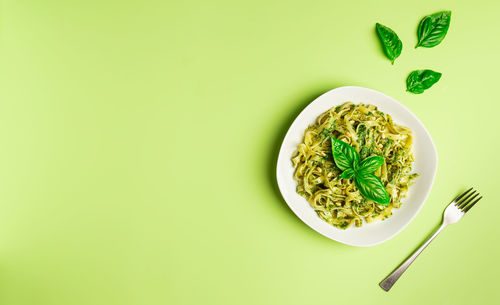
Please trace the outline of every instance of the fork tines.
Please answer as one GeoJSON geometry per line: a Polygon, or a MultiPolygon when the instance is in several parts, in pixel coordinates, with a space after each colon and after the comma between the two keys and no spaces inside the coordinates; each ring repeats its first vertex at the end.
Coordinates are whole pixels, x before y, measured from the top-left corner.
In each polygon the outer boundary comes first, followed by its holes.
{"type": "Polygon", "coordinates": [[[470,188],[470,189],[463,193],[454,200],[454,203],[456,207],[464,213],[468,212],[481,198],[482,200],[482,196],[476,199],[476,197],[480,195],[477,191],[473,190],[472,192],[473,188],[470,188]]]}

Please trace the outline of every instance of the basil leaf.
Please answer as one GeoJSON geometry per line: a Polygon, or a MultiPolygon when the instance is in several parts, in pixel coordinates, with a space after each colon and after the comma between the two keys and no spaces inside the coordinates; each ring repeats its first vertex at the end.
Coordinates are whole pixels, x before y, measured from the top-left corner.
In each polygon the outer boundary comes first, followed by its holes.
{"type": "Polygon", "coordinates": [[[450,24],[451,16],[451,11],[443,11],[431,15],[425,16],[421,21],[418,28],[417,32],[418,38],[418,42],[415,48],[419,47],[423,47],[430,48],[440,44],[445,37],[449,28],[450,24]]]}
{"type": "Polygon", "coordinates": [[[347,169],[339,176],[340,178],[349,179],[353,177],[355,173],[353,169],[349,168],[347,169]]]}
{"type": "Polygon", "coordinates": [[[372,173],[376,171],[384,162],[384,158],[381,156],[371,156],[366,158],[362,161],[361,162],[357,171],[360,172],[372,173]]]}
{"type": "Polygon", "coordinates": [[[346,143],[340,140],[336,139],[332,137],[331,139],[332,147],[332,151],[335,163],[340,170],[344,171],[350,168],[355,168],[359,164],[360,158],[359,154],[353,147],[346,143]]]}
{"type": "Polygon", "coordinates": [[[386,205],[390,204],[390,197],[382,182],[378,177],[371,173],[363,172],[358,172],[354,178],[355,184],[358,189],[363,197],[369,200],[371,200],[379,204],[386,205]]]}
{"type": "Polygon", "coordinates": [[[437,72],[430,70],[415,70],[410,73],[406,81],[407,91],[416,94],[420,94],[440,80],[442,73],[437,72]]]}
{"type": "Polygon", "coordinates": [[[395,60],[401,54],[402,48],[402,43],[397,34],[390,28],[376,22],[376,30],[379,38],[382,44],[383,50],[386,55],[390,60],[393,65],[395,60]]]}

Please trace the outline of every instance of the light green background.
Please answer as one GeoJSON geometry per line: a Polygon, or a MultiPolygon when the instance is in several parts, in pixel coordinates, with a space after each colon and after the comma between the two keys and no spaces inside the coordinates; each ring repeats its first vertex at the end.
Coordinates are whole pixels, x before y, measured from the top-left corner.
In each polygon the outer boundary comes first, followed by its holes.
{"type": "Polygon", "coordinates": [[[243,304],[494,304],[500,302],[499,276],[498,173],[499,70],[500,38],[500,1],[187,1],[82,1],[3,1],[1,9],[0,86],[0,305],[243,304]],[[369,248],[348,247],[327,239],[306,226],[288,208],[277,190],[274,174],[278,148],[288,126],[301,109],[321,93],[341,85],[359,85],[379,90],[401,101],[423,121],[435,140],[439,155],[439,169],[430,197],[417,217],[402,233],[384,244],[369,248]],[[388,294],[377,286],[440,222],[442,211],[452,197],[469,186],[476,186],[486,198],[460,223],[447,229],[418,259],[388,294]],[[444,9],[453,10],[451,29],[443,43],[432,49],[415,49],[417,24],[422,16],[444,9]],[[405,45],[394,67],[383,55],[373,29],[377,21],[395,29],[405,45]],[[406,94],[404,80],[411,69],[430,68],[444,73],[440,82],[422,95],[406,94]]]}

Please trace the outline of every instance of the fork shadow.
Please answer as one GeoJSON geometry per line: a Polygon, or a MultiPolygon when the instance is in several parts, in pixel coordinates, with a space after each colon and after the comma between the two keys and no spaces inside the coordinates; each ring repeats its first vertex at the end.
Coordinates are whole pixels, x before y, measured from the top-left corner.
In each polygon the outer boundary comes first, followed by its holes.
{"type": "MultiPolygon", "coordinates": [[[[288,217],[293,218],[294,223],[298,220],[297,217],[284,201],[279,189],[276,178],[276,169],[279,151],[283,140],[291,124],[303,109],[316,98],[322,94],[330,90],[345,85],[335,84],[330,84],[306,90],[305,93],[289,103],[293,105],[286,115],[279,123],[274,134],[271,139],[271,143],[269,147],[268,157],[266,158],[267,162],[265,166],[266,179],[271,187],[273,193],[277,200],[276,201],[288,217]]],[[[309,228],[311,233],[314,233],[314,236],[324,239],[324,236],[316,233],[313,229],[309,228]]],[[[335,242],[335,245],[348,247],[340,243],[335,242]]]]}

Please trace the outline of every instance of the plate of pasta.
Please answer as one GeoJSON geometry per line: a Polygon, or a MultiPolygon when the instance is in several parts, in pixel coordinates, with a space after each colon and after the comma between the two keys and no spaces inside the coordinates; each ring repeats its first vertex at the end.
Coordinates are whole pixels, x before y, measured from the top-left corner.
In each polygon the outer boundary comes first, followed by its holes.
{"type": "Polygon", "coordinates": [[[431,136],[421,121],[406,107],[391,97],[372,89],[347,85],[328,91],[311,102],[296,118],[286,134],[279,153],[277,165],[277,182],[282,195],[291,210],[305,223],[319,233],[331,239],[348,245],[365,247],[379,244],[388,240],[403,230],[419,212],[428,197],[434,181],[438,162],[437,152],[431,136]],[[347,157],[334,152],[339,146],[346,149],[347,157]],[[375,188],[364,181],[373,181],[375,188]],[[349,164],[349,152],[352,160],[349,164]]]}

